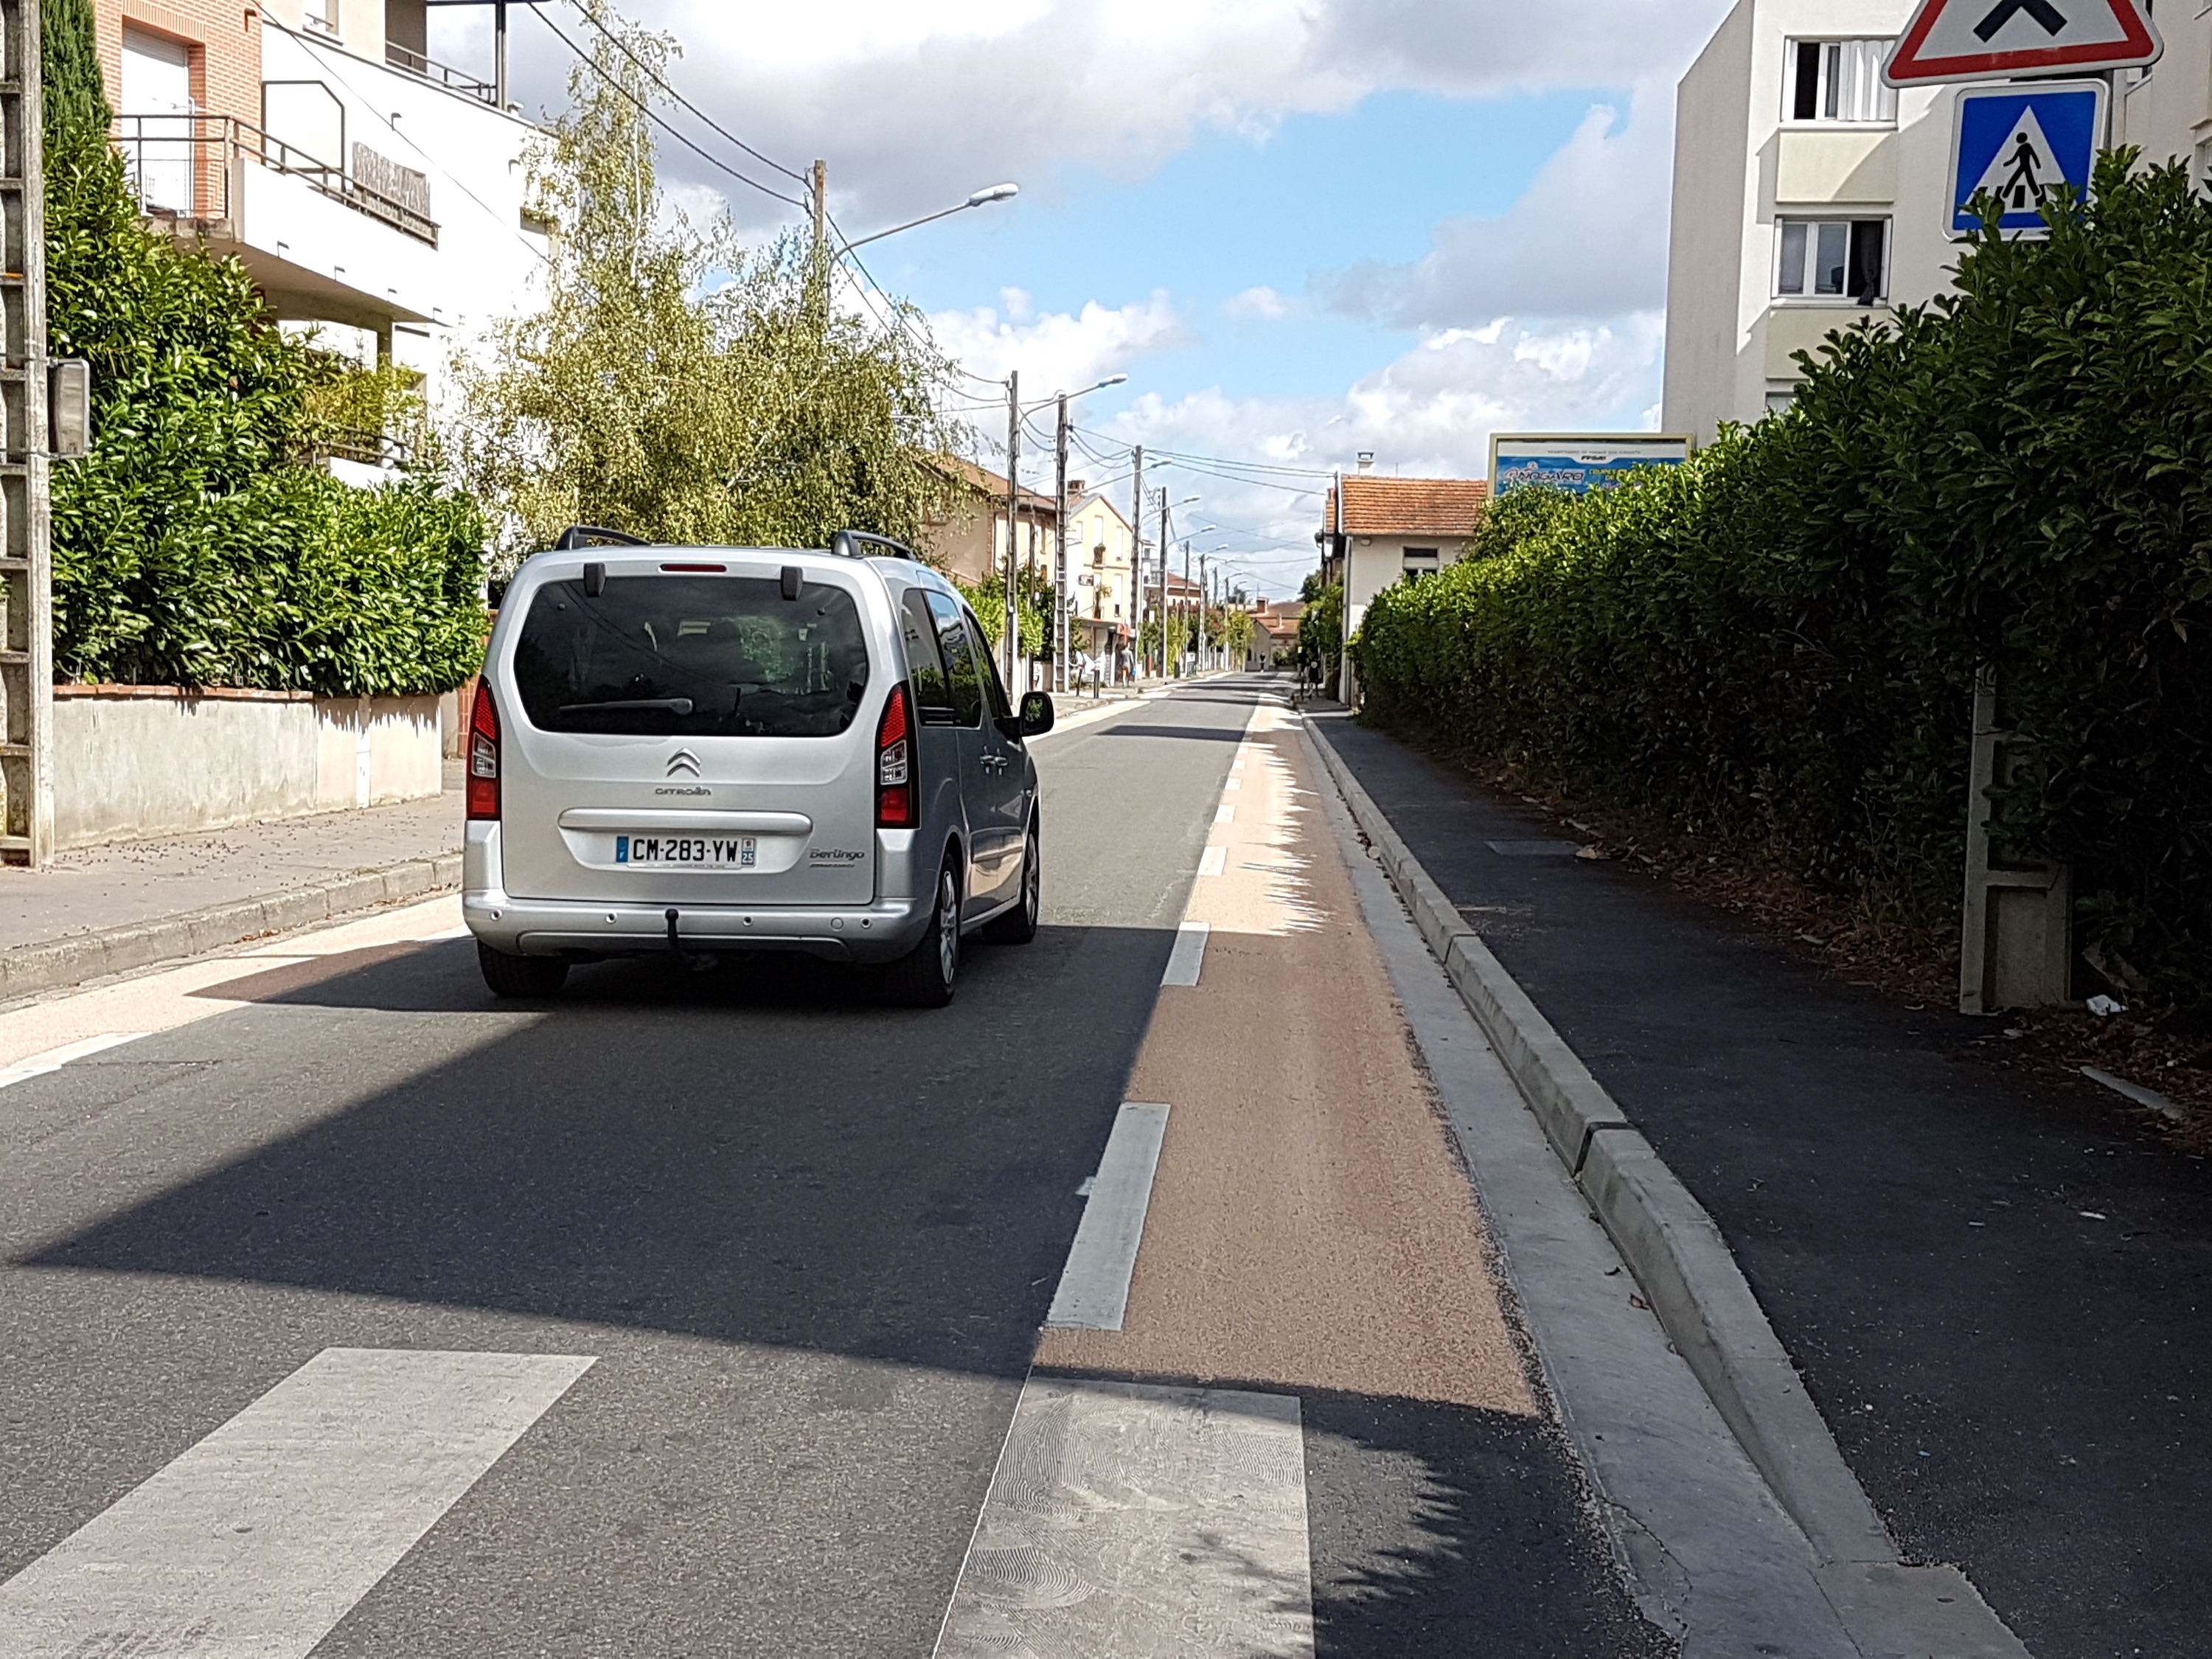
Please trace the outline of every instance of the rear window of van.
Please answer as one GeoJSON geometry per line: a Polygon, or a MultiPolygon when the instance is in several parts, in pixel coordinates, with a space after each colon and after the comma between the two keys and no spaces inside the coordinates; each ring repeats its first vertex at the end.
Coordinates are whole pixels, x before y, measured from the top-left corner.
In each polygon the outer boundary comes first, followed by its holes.
{"type": "Polygon", "coordinates": [[[610,574],[597,599],[586,595],[581,580],[549,583],[532,599],[516,649],[514,674],[524,713],[532,726],[548,732],[656,736],[830,737],[852,726],[869,683],[870,662],[857,605],[849,592],[832,585],[803,584],[796,601],[783,599],[780,580],[744,577],[610,574]]]}

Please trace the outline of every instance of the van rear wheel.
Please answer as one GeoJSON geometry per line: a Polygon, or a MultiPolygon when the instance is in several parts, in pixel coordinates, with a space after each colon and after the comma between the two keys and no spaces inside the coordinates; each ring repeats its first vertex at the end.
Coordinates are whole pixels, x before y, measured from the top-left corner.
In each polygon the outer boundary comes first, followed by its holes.
{"type": "Polygon", "coordinates": [[[508,1000],[541,1000],[556,995],[564,985],[570,964],[561,958],[513,956],[496,951],[480,941],[477,947],[481,971],[487,985],[495,996],[508,1000]]]}
{"type": "Polygon", "coordinates": [[[936,886],[936,898],[927,927],[913,950],[892,964],[886,980],[892,1000],[907,1006],[941,1009],[953,1000],[961,951],[959,887],[953,863],[949,860],[942,868],[936,886]]]}

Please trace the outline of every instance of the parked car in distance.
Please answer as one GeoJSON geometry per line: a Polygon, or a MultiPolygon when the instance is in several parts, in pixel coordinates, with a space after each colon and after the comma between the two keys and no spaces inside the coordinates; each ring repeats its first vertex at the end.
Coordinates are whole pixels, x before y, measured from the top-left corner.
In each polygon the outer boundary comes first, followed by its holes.
{"type": "Polygon", "coordinates": [[[490,644],[466,747],[467,818],[463,905],[488,986],[501,998],[550,997],[575,963],[659,954],[693,962],[781,951],[881,969],[896,1000],[937,1007],[951,1000],[966,939],[1026,944],[1038,929],[1042,875],[1039,790],[1026,740],[1052,729],[1054,709],[1042,692],[1012,706],[976,617],[951,584],[896,543],[844,532],[829,551],[651,546],[580,529],[524,565],[507,591],[490,644]]]}

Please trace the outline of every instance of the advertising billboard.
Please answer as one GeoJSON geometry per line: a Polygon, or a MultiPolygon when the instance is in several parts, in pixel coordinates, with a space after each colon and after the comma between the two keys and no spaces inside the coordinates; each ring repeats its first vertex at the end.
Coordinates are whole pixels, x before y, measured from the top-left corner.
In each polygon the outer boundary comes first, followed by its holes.
{"type": "Polygon", "coordinates": [[[1494,495],[1538,483],[1577,494],[1614,486],[1635,467],[1656,465],[1679,465],[1687,459],[1694,447],[1694,439],[1682,435],[1638,434],[1499,434],[1492,439],[1490,477],[1494,495]]]}

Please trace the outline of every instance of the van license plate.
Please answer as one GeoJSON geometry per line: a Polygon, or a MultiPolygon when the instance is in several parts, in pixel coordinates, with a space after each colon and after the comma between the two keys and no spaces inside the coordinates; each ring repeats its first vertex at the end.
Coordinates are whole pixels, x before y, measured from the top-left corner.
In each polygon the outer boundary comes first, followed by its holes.
{"type": "Polygon", "coordinates": [[[757,866],[757,840],[752,837],[720,838],[659,836],[617,836],[615,860],[618,866],[652,868],[751,869],[757,866]]]}

